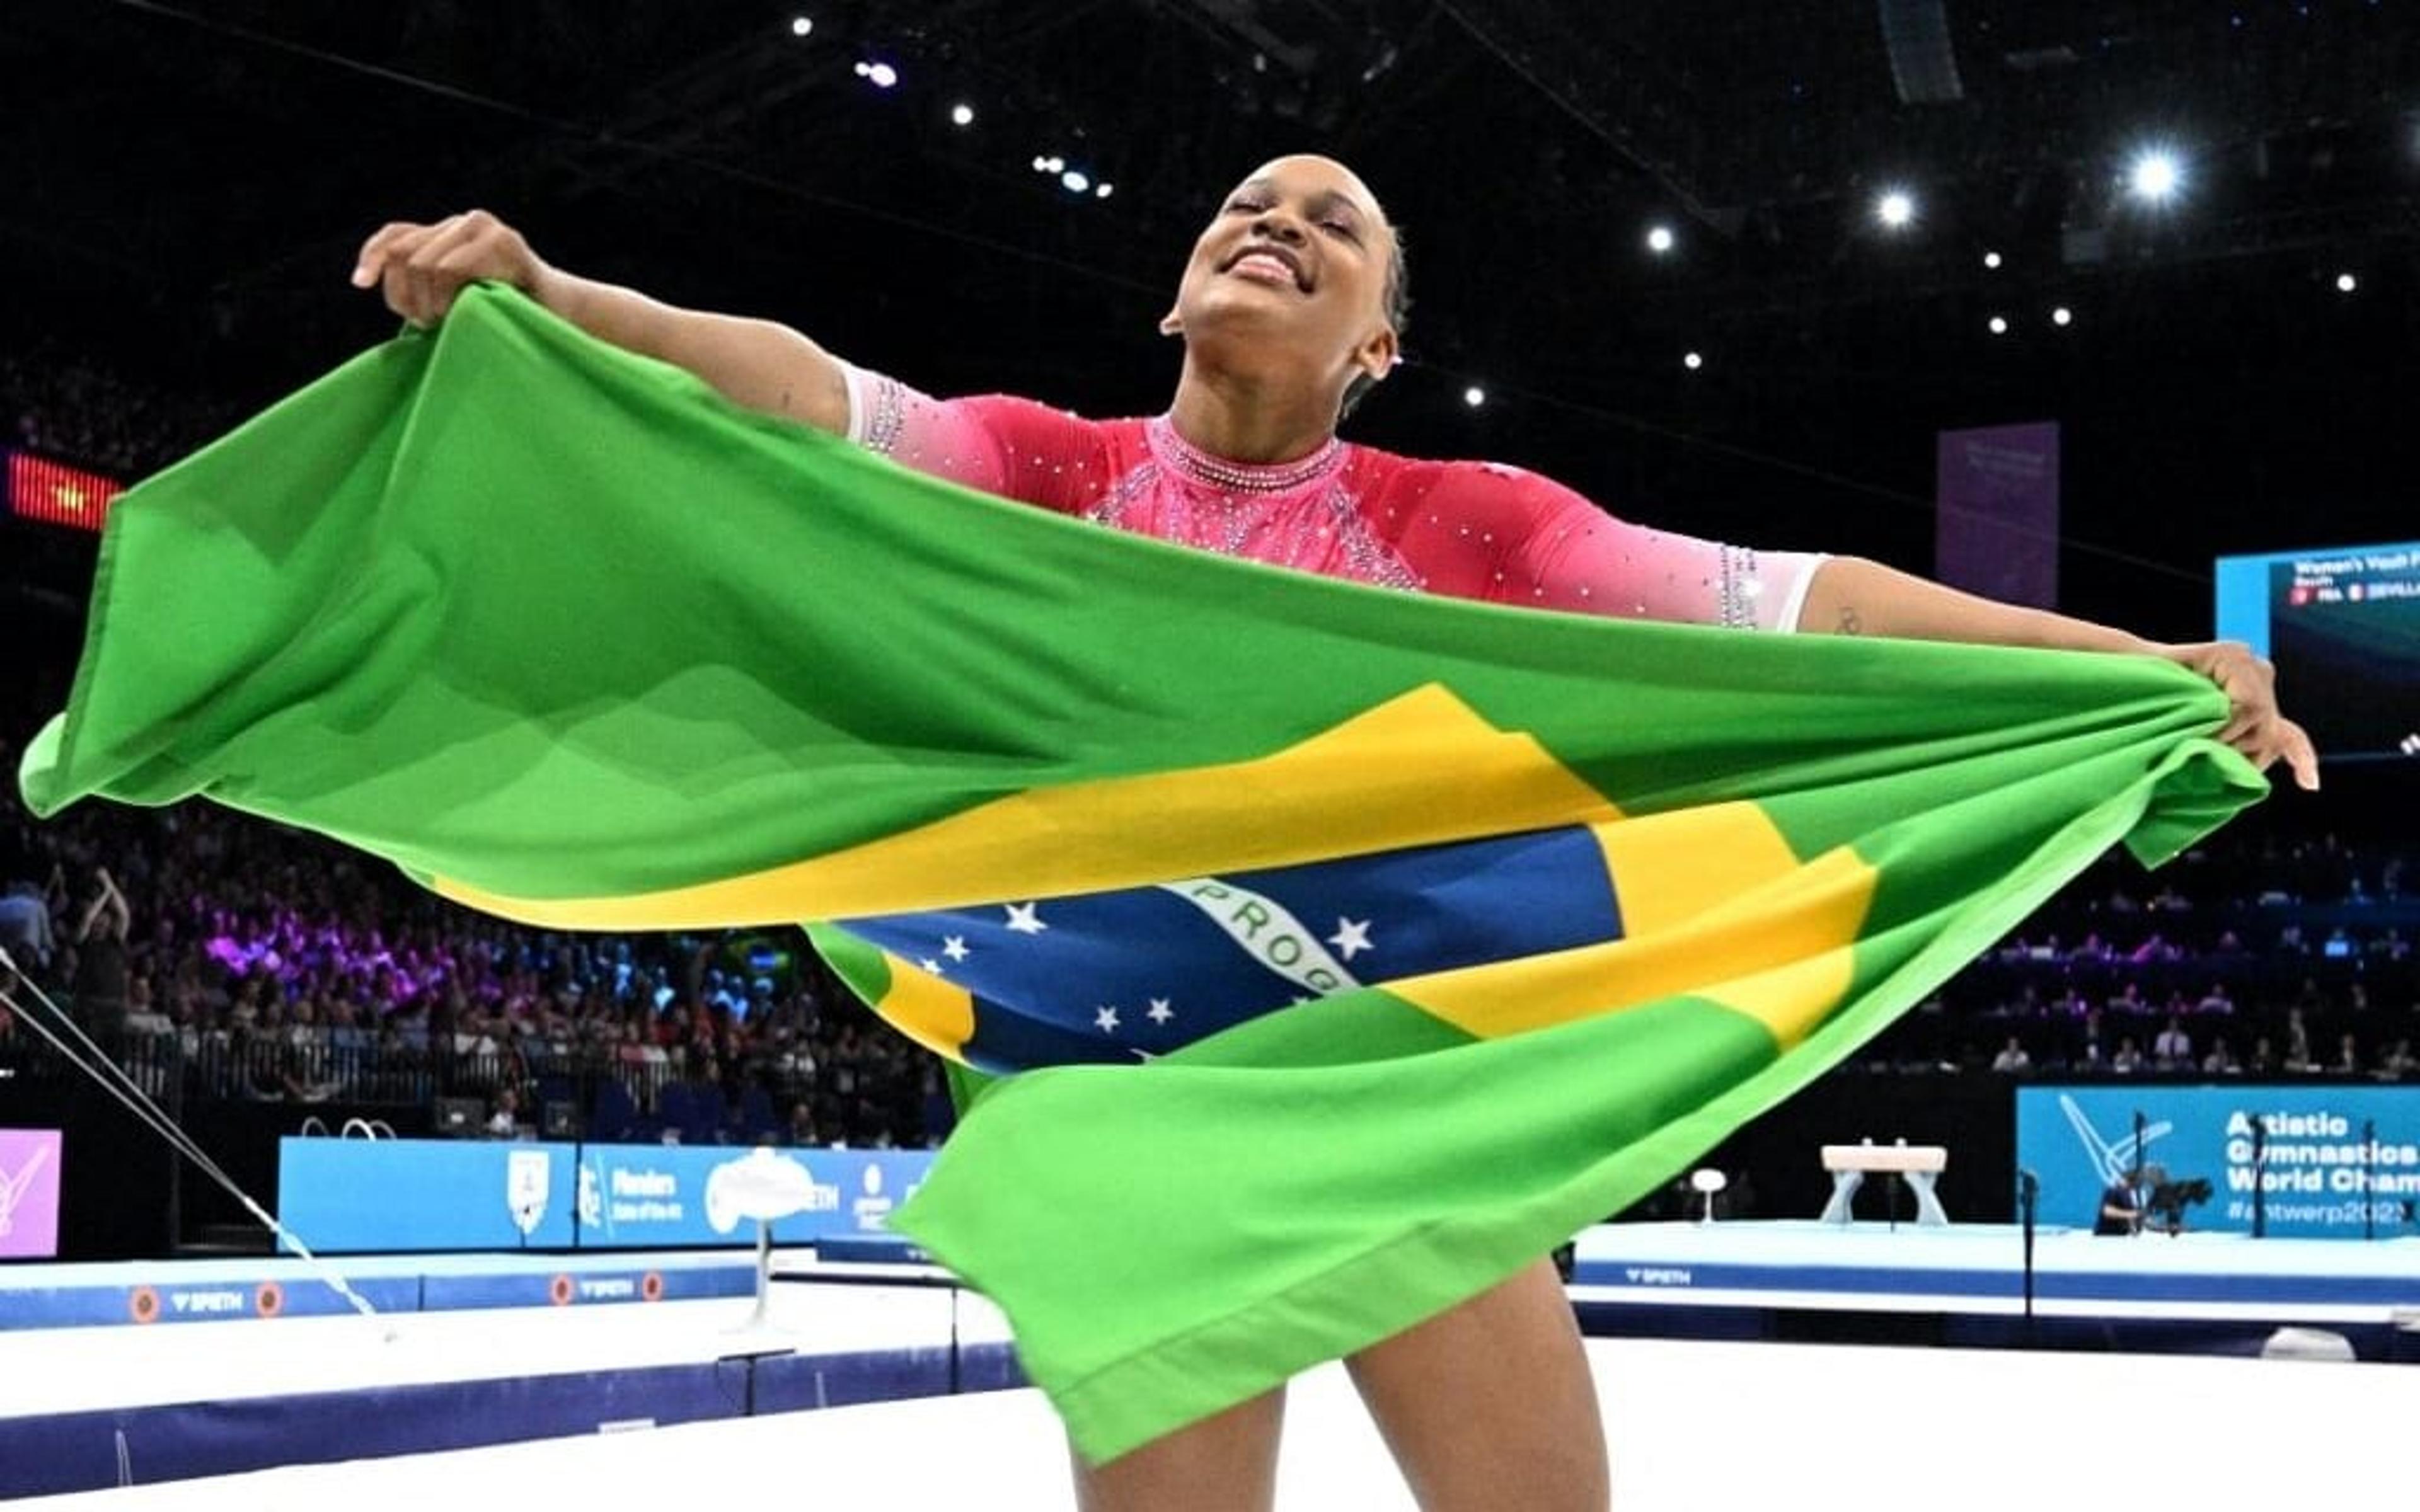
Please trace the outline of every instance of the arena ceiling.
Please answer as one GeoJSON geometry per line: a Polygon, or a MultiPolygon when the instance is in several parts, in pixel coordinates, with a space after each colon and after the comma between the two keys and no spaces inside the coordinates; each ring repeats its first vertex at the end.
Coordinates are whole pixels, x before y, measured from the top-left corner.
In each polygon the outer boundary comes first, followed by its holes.
{"type": "Polygon", "coordinates": [[[2112,595],[2155,563],[2153,596],[2183,602],[2206,550],[2408,529],[2414,294],[2420,179],[2420,21],[2410,0],[832,0],[306,6],[274,0],[14,0],[0,16],[0,272],[10,287],[0,335],[69,332],[176,382],[211,381],[264,400],[381,335],[392,323],[343,283],[353,247],[379,222],[483,205],[521,224],[551,258],[679,301],[773,316],[937,389],[1014,386],[1086,409],[1129,411],[1163,403],[1173,355],[1152,330],[1193,231],[1225,185],[1274,151],[1326,149],[1358,166],[1408,232],[1416,306],[1405,374],[1368,412],[1365,435],[1413,450],[1516,453],[1607,498],[1669,501],[1700,529],[1924,560],[1932,428],[2051,415],[2070,422],[2071,531],[2112,595]],[[2124,192],[2131,156],[2153,143],[2175,151],[2185,179],[2174,203],[2154,210],[2124,192]],[[1886,233],[1872,207],[1894,185],[1915,197],[1915,224],[1886,233]],[[1670,255],[1645,250],[1652,224],[1672,228],[1670,255]],[[2211,451],[2213,424],[2246,450],[2211,451]]]}

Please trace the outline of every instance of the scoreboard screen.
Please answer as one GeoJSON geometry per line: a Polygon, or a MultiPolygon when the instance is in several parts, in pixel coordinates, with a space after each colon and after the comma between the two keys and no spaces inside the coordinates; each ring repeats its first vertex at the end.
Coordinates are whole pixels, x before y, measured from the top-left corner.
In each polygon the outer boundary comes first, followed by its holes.
{"type": "Polygon", "coordinates": [[[2219,558],[2215,566],[2217,631],[2221,638],[2246,641],[2276,664],[2281,705],[2310,733],[2324,760],[2420,760],[2420,542],[2219,558]]]}

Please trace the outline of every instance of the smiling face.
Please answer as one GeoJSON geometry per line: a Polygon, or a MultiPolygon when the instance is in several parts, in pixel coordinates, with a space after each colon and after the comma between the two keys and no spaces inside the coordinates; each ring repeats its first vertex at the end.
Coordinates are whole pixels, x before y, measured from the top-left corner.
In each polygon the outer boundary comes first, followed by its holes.
{"type": "Polygon", "coordinates": [[[1365,184],[1341,164],[1320,156],[1279,158],[1258,170],[1230,193],[1194,247],[1164,331],[1183,333],[1195,355],[1216,364],[1299,370],[1305,378],[1341,393],[1357,374],[1382,378],[1395,361],[1396,336],[1386,311],[1387,281],[1394,252],[1394,233],[1365,184]]]}

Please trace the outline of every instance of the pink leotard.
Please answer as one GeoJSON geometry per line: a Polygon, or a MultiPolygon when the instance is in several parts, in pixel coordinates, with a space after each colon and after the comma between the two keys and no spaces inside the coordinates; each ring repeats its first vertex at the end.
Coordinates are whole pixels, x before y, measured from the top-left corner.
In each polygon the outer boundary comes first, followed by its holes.
{"type": "Polygon", "coordinates": [[[1501,464],[1413,459],[1335,440],[1300,460],[1276,465],[1235,464],[1190,446],[1166,418],[1092,421],[1019,397],[993,395],[939,401],[878,374],[849,368],[850,439],[911,468],[984,491],[1217,553],[1377,585],[1551,609],[1766,629],[1793,629],[1819,556],[1730,547],[1623,522],[1551,479],[1501,464]]]}

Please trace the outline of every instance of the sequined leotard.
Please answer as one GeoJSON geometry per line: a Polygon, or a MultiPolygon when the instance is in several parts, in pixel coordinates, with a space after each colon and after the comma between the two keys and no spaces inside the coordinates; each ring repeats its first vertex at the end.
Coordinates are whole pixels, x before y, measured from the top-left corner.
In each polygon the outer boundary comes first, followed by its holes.
{"type": "Polygon", "coordinates": [[[1553,480],[1502,464],[1418,460],[1336,440],[1298,461],[1266,466],[1232,463],[1187,443],[1167,418],[1092,421],[1025,399],[997,395],[938,401],[884,376],[850,368],[851,439],[911,468],[987,492],[1221,554],[1373,584],[1533,608],[1764,629],[1793,629],[1818,556],[1724,546],[1621,521],[1553,480]]]}

